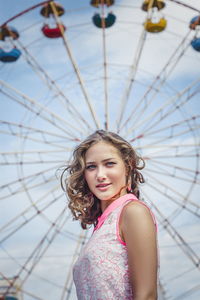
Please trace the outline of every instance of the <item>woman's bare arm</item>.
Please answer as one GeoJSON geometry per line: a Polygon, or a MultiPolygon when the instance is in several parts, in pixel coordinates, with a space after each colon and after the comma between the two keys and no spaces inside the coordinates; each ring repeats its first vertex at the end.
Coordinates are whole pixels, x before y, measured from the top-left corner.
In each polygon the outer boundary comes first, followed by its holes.
{"type": "Polygon", "coordinates": [[[157,263],[158,265],[157,254],[156,229],[149,209],[142,204],[138,202],[132,202],[124,207],[121,219],[121,229],[124,240],[127,246],[130,277],[131,283],[133,288],[134,300],[157,300],[157,263]]]}

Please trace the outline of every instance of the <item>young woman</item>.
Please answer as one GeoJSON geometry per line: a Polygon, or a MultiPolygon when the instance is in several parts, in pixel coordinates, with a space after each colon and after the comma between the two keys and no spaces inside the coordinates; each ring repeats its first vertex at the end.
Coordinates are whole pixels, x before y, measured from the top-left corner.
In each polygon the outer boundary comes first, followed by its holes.
{"type": "Polygon", "coordinates": [[[145,182],[140,171],[144,166],[144,160],[138,156],[130,144],[115,133],[99,130],[90,136],[75,149],[72,162],[64,171],[62,175],[63,186],[66,190],[69,200],[69,206],[75,219],[79,220],[83,229],[92,224],[94,225],[94,230],[88,242],[83,249],[73,269],[73,274],[78,300],[157,300],[157,271],[158,267],[156,225],[153,214],[143,201],[139,201],[139,191],[138,184],[145,182]],[[63,182],[63,176],[67,171],[68,175],[63,182]]]}

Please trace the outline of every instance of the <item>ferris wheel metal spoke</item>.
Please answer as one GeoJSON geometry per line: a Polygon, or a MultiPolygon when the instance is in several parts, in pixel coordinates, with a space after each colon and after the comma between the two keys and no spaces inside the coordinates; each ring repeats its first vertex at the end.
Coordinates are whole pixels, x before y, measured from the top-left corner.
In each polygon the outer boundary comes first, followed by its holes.
{"type": "Polygon", "coordinates": [[[165,190],[164,192],[160,187],[159,189],[157,185],[158,183],[160,184],[161,182],[149,173],[148,174],[149,178],[153,180],[153,184],[148,181],[148,186],[159,193],[163,196],[172,201],[172,202],[177,204],[179,208],[184,209],[188,211],[194,215],[198,217],[200,217],[200,205],[199,205],[188,198],[184,195],[180,193],[176,190],[172,188],[172,187],[162,182],[162,188],[166,189],[165,190]],[[169,195],[168,191],[172,192],[175,196],[176,197],[172,197],[171,195],[169,195]]]}
{"type": "MultiPolygon", "coordinates": [[[[41,298],[36,295],[33,294],[29,292],[22,288],[18,288],[19,291],[24,293],[25,294],[35,298],[32,299],[41,300],[45,300],[41,298]]],[[[13,287],[13,281],[11,284],[10,279],[11,278],[7,278],[0,270],[0,274],[1,278],[2,278],[7,282],[8,286],[8,290],[12,289],[13,287]]]]}
{"type": "Polygon", "coordinates": [[[200,116],[194,116],[189,119],[185,119],[181,122],[177,123],[172,123],[168,126],[162,127],[157,130],[156,130],[149,132],[145,132],[137,136],[130,140],[131,143],[140,139],[143,139],[150,136],[154,136],[159,133],[163,131],[164,131],[163,136],[163,138],[159,139],[158,138],[156,142],[149,144],[143,146],[146,147],[150,147],[156,144],[160,143],[160,144],[164,141],[172,139],[186,134],[191,132],[192,130],[193,134],[200,129],[200,126],[196,121],[200,116]],[[188,122],[193,123],[195,123],[189,126],[187,125],[187,129],[185,130],[183,130],[184,126],[185,128],[187,123],[188,125],[188,122]],[[182,131],[175,133],[179,128],[177,127],[180,127],[182,131]],[[167,133],[166,131],[167,129],[167,133]]]}
{"type": "Polygon", "coordinates": [[[199,255],[195,252],[181,235],[163,214],[152,202],[152,206],[157,213],[161,219],[162,225],[163,227],[168,233],[171,237],[177,244],[177,245],[192,262],[194,266],[198,269],[200,269],[200,259],[199,255]]]}
{"type": "Polygon", "coordinates": [[[168,0],[182,6],[184,6],[197,12],[200,13],[200,10],[192,6],[182,2],[183,1],[173,0],[168,0]]]}
{"type": "MultiPolygon", "coordinates": [[[[179,278],[184,275],[190,273],[196,269],[196,266],[193,266],[193,267],[186,270],[187,271],[181,272],[181,273],[177,275],[177,274],[174,276],[170,278],[168,278],[168,282],[172,282],[176,279],[179,278]]],[[[177,247],[176,243],[174,246],[173,244],[173,247],[177,247]]]]}
{"type": "Polygon", "coordinates": [[[72,269],[76,259],[77,259],[78,254],[83,247],[85,240],[87,236],[87,232],[83,233],[82,230],[77,241],[77,243],[72,260],[68,271],[66,279],[63,290],[61,296],[60,300],[69,299],[69,295],[70,296],[72,283],[71,276],[72,269]]]}
{"type": "Polygon", "coordinates": [[[101,6],[101,11],[102,19],[101,17],[102,35],[103,53],[103,61],[104,79],[104,97],[105,109],[104,107],[105,113],[104,112],[105,119],[105,123],[104,125],[106,130],[108,130],[109,126],[109,117],[108,92],[108,74],[107,69],[108,67],[107,62],[106,41],[105,18],[104,5],[102,1],[101,6]]]}
{"type": "Polygon", "coordinates": [[[159,289],[161,293],[162,297],[163,300],[168,300],[168,297],[165,295],[167,294],[165,286],[167,285],[165,284],[163,279],[159,279],[159,289]]]}
{"type": "Polygon", "coordinates": [[[63,160],[59,160],[55,161],[49,160],[43,161],[45,160],[40,160],[26,161],[22,160],[18,162],[17,161],[5,162],[0,163],[0,167],[1,166],[7,165],[5,166],[12,165],[20,165],[18,166],[25,165],[41,164],[50,164],[55,163],[57,166],[58,168],[61,162],[62,164],[63,160]],[[59,164],[59,165],[56,164],[60,163],[59,164]]]}
{"type": "Polygon", "coordinates": [[[66,149],[64,150],[59,150],[58,152],[49,150],[45,151],[37,150],[33,151],[19,152],[4,152],[0,153],[1,160],[0,161],[0,165],[16,165],[31,164],[36,163],[34,164],[41,163],[53,163],[51,164],[63,163],[63,159],[61,159],[59,153],[63,153],[64,156],[67,152],[70,152],[70,149],[66,149]]]}
{"type": "MultiPolygon", "coordinates": [[[[56,236],[65,224],[68,218],[65,218],[65,219],[59,228],[58,225],[56,222],[59,221],[58,223],[61,223],[62,219],[57,217],[53,223],[51,225],[47,232],[35,248],[32,253],[28,258],[25,263],[20,269],[15,277],[16,278],[20,278],[20,276],[22,273],[26,273],[27,274],[21,282],[21,284],[20,288],[27,279],[29,277],[33,270],[41,259],[56,236]],[[33,260],[31,268],[27,268],[27,264],[30,264],[31,260],[33,260]],[[41,250],[41,254],[38,255],[37,253],[39,252],[39,254],[41,250]],[[54,229],[56,230],[52,233],[53,229],[54,229]],[[52,236],[49,238],[50,233],[52,236]],[[55,228],[55,224],[56,226],[57,224],[56,229],[55,228]],[[46,241],[46,245],[45,247],[45,243],[46,241]]],[[[62,217],[64,215],[66,208],[64,208],[62,212],[59,215],[59,217],[62,217]]],[[[13,283],[17,280],[15,279],[13,283]]],[[[9,288],[8,286],[8,290],[9,292],[9,288]]]]}
{"type": "MultiPolygon", "coordinates": [[[[154,122],[151,126],[147,126],[144,129],[145,132],[148,132],[149,129],[153,128],[162,121],[166,119],[169,115],[174,113],[177,110],[182,109],[184,105],[185,105],[195,96],[200,92],[198,91],[194,91],[191,95],[187,96],[182,102],[177,105],[173,105],[172,103],[172,107],[168,110],[164,114],[162,109],[157,113],[161,115],[159,117],[158,115],[158,120],[154,122]]],[[[198,130],[199,128],[199,124],[197,128],[198,130]]]]}
{"type": "Polygon", "coordinates": [[[200,290],[200,284],[199,284],[197,285],[196,285],[191,288],[187,291],[174,298],[174,300],[179,300],[186,299],[186,297],[190,296],[194,293],[200,290]]]}
{"type": "MultiPolygon", "coordinates": [[[[194,146],[199,146],[199,143],[196,144],[181,144],[181,146],[180,145],[168,145],[161,147],[156,147],[156,146],[149,148],[152,149],[152,150],[158,148],[158,150],[156,151],[152,151],[148,152],[148,156],[145,156],[145,159],[158,159],[163,158],[163,159],[167,158],[184,157],[189,157],[198,159],[199,156],[197,151],[194,150],[194,146]],[[185,147],[184,152],[183,152],[181,147],[182,146],[185,147]],[[161,153],[162,155],[159,154],[161,153]]],[[[145,149],[145,148],[146,147],[142,148],[145,149]]]]}
{"type": "MultiPolygon", "coordinates": [[[[19,268],[21,268],[24,266],[18,261],[20,260],[18,260],[8,252],[5,248],[1,246],[1,250],[2,248],[6,255],[6,258],[8,258],[14,262],[19,268]]],[[[43,277],[40,275],[34,273],[33,276],[40,279],[41,280],[50,284],[55,287],[60,289],[63,288],[62,285],[60,285],[43,277]]],[[[21,291],[25,293],[24,294],[30,295],[35,297],[34,299],[41,299],[43,300],[43,298],[37,298],[37,296],[35,294],[29,293],[24,290],[24,288],[21,288],[21,291]]],[[[1,276],[1,271],[0,274],[1,276]]],[[[6,279],[5,277],[4,279],[6,279]]]]}
{"type": "MultiPolygon", "coordinates": [[[[44,180],[44,178],[41,182],[33,184],[33,185],[26,184],[26,186],[29,190],[34,189],[37,187],[41,187],[45,185],[43,184],[48,184],[52,182],[52,184],[55,180],[55,176],[51,176],[53,177],[48,177],[48,179],[45,179],[45,183],[44,180]]],[[[24,193],[24,186],[20,187],[17,187],[19,188],[13,191],[10,186],[11,185],[7,185],[7,188],[9,192],[10,193],[5,195],[1,197],[0,196],[0,200],[4,200],[11,196],[17,195],[22,193],[23,191],[24,193]]],[[[5,186],[2,187],[5,188],[5,186]]]]}
{"type": "Polygon", "coordinates": [[[199,184],[200,184],[200,182],[198,179],[199,169],[198,171],[198,166],[196,166],[196,169],[187,169],[180,166],[169,164],[166,163],[166,164],[159,161],[153,160],[151,158],[151,166],[154,168],[148,167],[148,172],[151,172],[161,174],[165,176],[169,176],[171,178],[175,178],[184,180],[192,183],[199,184]]]}
{"type": "Polygon", "coordinates": [[[129,116],[120,128],[122,130],[128,123],[132,119],[134,114],[134,121],[137,122],[139,118],[143,115],[147,108],[153,101],[158,93],[161,89],[163,85],[166,81],[178,63],[179,61],[183,56],[185,52],[188,48],[189,47],[188,38],[191,32],[192,31],[188,31],[188,32],[181,42],[172,54],[166,64],[161,71],[155,78],[153,82],[149,86],[147,90],[144,95],[140,98],[138,102],[134,107],[129,116]],[[149,101],[148,97],[150,97],[151,93],[152,91],[153,93],[149,101]],[[143,104],[143,109],[142,107],[139,111],[139,107],[143,104]],[[138,118],[135,116],[138,115],[138,118]]]}
{"type": "Polygon", "coordinates": [[[8,153],[10,152],[4,152],[0,153],[1,161],[0,160],[0,165],[6,165],[4,166],[13,165],[11,164],[16,165],[31,164],[36,163],[34,164],[41,163],[53,163],[51,164],[63,163],[63,159],[60,158],[59,154],[61,153],[65,154],[71,150],[64,149],[67,151],[62,150],[57,152],[53,151],[40,151],[40,150],[21,152],[14,152],[8,153]],[[48,160],[46,159],[49,158],[48,160]]]}
{"type": "Polygon", "coordinates": [[[33,151],[34,150],[21,151],[5,152],[0,152],[0,154],[2,157],[6,156],[10,157],[8,156],[13,156],[18,157],[23,155],[24,156],[28,155],[27,156],[31,154],[43,155],[47,154],[46,155],[50,154],[49,155],[53,154],[59,156],[61,152],[62,153],[69,152],[73,150],[71,148],[67,148],[64,150],[40,150],[40,149],[33,151]]]}
{"type": "Polygon", "coordinates": [[[173,154],[173,153],[169,155],[163,155],[165,154],[161,155],[157,155],[152,157],[155,159],[159,159],[163,158],[161,159],[176,158],[197,158],[199,157],[195,154],[189,154],[191,153],[183,154],[175,154],[177,153],[173,154]]]}
{"type": "Polygon", "coordinates": [[[6,135],[10,136],[14,136],[18,137],[22,140],[24,141],[25,140],[32,141],[40,144],[57,148],[61,151],[64,151],[65,149],[65,147],[59,144],[58,145],[58,141],[50,141],[45,138],[43,134],[42,137],[42,139],[37,138],[33,138],[26,134],[24,134],[24,135],[18,132],[16,132],[9,126],[7,131],[5,130],[0,130],[0,133],[6,135]],[[61,150],[62,149],[64,150],[61,150]]]}
{"type": "MultiPolygon", "coordinates": [[[[199,270],[200,266],[199,261],[200,263],[200,259],[198,255],[190,246],[183,237],[175,228],[171,223],[168,218],[166,218],[163,214],[153,202],[151,202],[152,208],[156,211],[157,215],[157,219],[159,220],[159,227],[162,226],[163,228],[168,234],[175,243],[175,247],[179,248],[188,258],[192,263],[194,267],[193,266],[192,270],[199,270]]],[[[188,273],[188,270],[182,272],[180,270],[180,273],[174,277],[173,282],[179,278],[183,277],[184,273],[188,273]]],[[[168,290],[168,286],[171,282],[167,280],[165,283],[165,290],[167,291],[168,290]]],[[[147,199],[149,198],[149,197],[145,192],[144,194],[147,199]]],[[[168,293],[166,291],[166,296],[168,293]]],[[[190,267],[189,271],[191,271],[190,267]]],[[[177,299],[181,299],[183,298],[179,298],[177,299]]]]}
{"type": "Polygon", "coordinates": [[[196,169],[188,168],[186,168],[181,165],[180,166],[176,164],[172,164],[165,162],[161,161],[157,161],[156,159],[151,158],[151,164],[159,165],[156,167],[163,166],[164,166],[171,169],[171,168],[176,170],[180,170],[180,171],[185,173],[186,174],[191,174],[192,178],[194,178],[194,181],[196,181],[196,177],[199,175],[199,171],[198,170],[199,166],[197,165],[196,169]]]}
{"type": "Polygon", "coordinates": [[[198,79],[194,81],[187,87],[168,100],[156,110],[147,117],[142,120],[141,122],[137,122],[137,125],[135,125],[127,130],[127,135],[131,133],[133,133],[131,132],[144,124],[145,126],[146,124],[145,132],[147,132],[154,127],[160,122],[165,119],[168,115],[172,114],[176,109],[184,105],[188,102],[189,102],[191,98],[200,92],[199,87],[200,78],[198,78],[198,79]],[[157,116],[159,120],[154,121],[152,125],[150,127],[148,121],[150,121],[150,122],[156,118],[157,116]],[[181,101],[180,99],[185,95],[185,99],[181,101]],[[167,109],[168,107],[168,111],[164,113],[164,110],[167,109]],[[178,103],[174,104],[176,100],[178,103]],[[193,92],[192,88],[193,89],[195,90],[193,92]],[[161,116],[159,118],[158,114],[159,115],[161,116]],[[194,89],[197,88],[197,90],[194,89]]]}
{"type": "MultiPolygon", "coordinates": [[[[7,184],[2,184],[0,187],[1,191],[3,191],[3,189],[7,188],[10,193],[10,195],[15,195],[18,191],[17,190],[13,191],[12,188],[13,185],[17,185],[17,189],[19,184],[21,185],[21,182],[23,182],[23,184],[28,184],[33,181],[37,178],[37,180],[40,176],[42,180],[42,177],[44,181],[46,181],[48,177],[47,178],[47,173],[50,171],[55,170],[55,166],[53,166],[53,167],[45,169],[42,170],[42,171],[34,173],[32,173],[29,175],[22,177],[20,177],[16,180],[11,181],[6,183],[7,184]]],[[[0,200],[8,197],[9,195],[0,198],[0,200]]]]}
{"type": "Polygon", "coordinates": [[[81,89],[83,93],[84,98],[85,98],[87,106],[88,107],[91,114],[93,120],[97,129],[98,127],[99,129],[100,125],[97,119],[95,112],[93,108],[87,92],[86,89],[84,82],[80,73],[80,71],[73,56],[68,42],[61,23],[57,15],[57,14],[54,2],[50,2],[51,7],[54,14],[55,19],[57,24],[58,24],[60,31],[62,35],[64,45],[67,51],[67,53],[74,69],[75,74],[76,74],[80,84],[81,89]]]}
{"type": "Polygon", "coordinates": [[[33,10],[38,7],[42,5],[44,5],[53,0],[45,0],[47,1],[43,1],[37,4],[32,6],[27,9],[26,9],[10,18],[0,26],[3,26],[1,27],[5,26],[12,21],[21,16],[32,10],[33,10]]]}
{"type": "MultiPolygon", "coordinates": [[[[146,119],[150,120],[151,117],[152,119],[157,116],[158,116],[158,119],[157,121],[156,121],[150,126],[147,125],[149,123],[146,123],[146,126],[144,129],[146,133],[147,132],[152,128],[154,128],[157,124],[165,119],[171,114],[181,107],[182,107],[190,101],[192,97],[193,97],[200,92],[198,90],[193,92],[190,94],[185,96],[185,99],[181,102],[177,104],[174,105],[175,100],[176,101],[187,93],[189,93],[192,88],[192,86],[187,88],[178,95],[172,98],[172,101],[171,101],[165,104],[169,104],[172,103],[171,108],[166,111],[165,113],[163,112],[165,108],[164,106],[163,106],[156,111],[152,116],[146,119]],[[161,115],[159,116],[157,115],[161,115]]],[[[199,80],[196,82],[195,81],[194,86],[197,82],[197,84],[199,84],[199,80]]],[[[196,86],[199,87],[198,85],[196,86]]],[[[167,105],[166,106],[167,109],[167,105]]],[[[144,123],[143,121],[142,123],[144,123]]]]}
{"type": "Polygon", "coordinates": [[[22,132],[23,130],[25,135],[26,131],[28,134],[33,133],[38,133],[42,135],[44,138],[47,134],[47,136],[55,137],[66,140],[68,138],[64,135],[61,135],[61,134],[48,131],[44,129],[36,128],[28,126],[27,126],[22,123],[9,122],[4,120],[0,120],[0,124],[3,125],[7,125],[9,129],[10,127],[11,132],[13,132],[12,128],[19,128],[22,132]]]}
{"type": "Polygon", "coordinates": [[[6,95],[12,100],[23,106],[27,109],[31,111],[32,113],[48,122],[52,125],[59,129],[67,134],[71,137],[74,137],[71,133],[64,128],[60,126],[56,123],[56,121],[61,123],[63,126],[65,123],[65,126],[78,132],[80,132],[80,130],[76,128],[71,124],[70,124],[65,120],[55,113],[50,111],[46,106],[44,106],[37,101],[32,99],[15,88],[12,87],[8,84],[1,80],[0,79],[0,84],[10,92],[14,92],[14,96],[12,95],[7,94],[5,91],[1,90],[0,92],[6,95]],[[16,97],[17,94],[20,99],[21,97],[21,100],[16,97]],[[51,119],[49,117],[50,115],[51,119]]]}
{"type": "MultiPolygon", "coordinates": [[[[148,170],[148,172],[152,173],[156,172],[158,174],[162,175],[166,177],[173,178],[173,177],[183,181],[184,183],[184,181],[190,183],[194,183],[194,180],[189,178],[182,177],[174,174],[174,170],[173,169],[171,173],[168,171],[164,170],[160,170],[158,166],[156,167],[158,168],[153,169],[149,167],[148,170]]],[[[195,181],[196,184],[200,184],[200,181],[195,181]]]]}
{"type": "MultiPolygon", "coordinates": [[[[59,169],[62,165],[63,167],[63,159],[60,159],[59,153],[63,153],[63,157],[68,151],[59,151],[58,153],[54,151],[45,151],[41,152],[36,150],[37,151],[33,151],[22,153],[24,152],[18,153],[19,152],[8,153],[6,152],[0,153],[1,160],[0,161],[0,165],[2,166],[17,165],[23,166],[22,165],[37,163],[35,164],[40,163],[42,164],[47,163],[54,164],[54,167],[47,169],[38,173],[37,171],[37,174],[42,174],[46,172],[46,170],[51,170],[54,168],[54,170],[56,169],[55,164],[57,165],[58,164],[57,169],[59,169]],[[47,156],[49,159],[50,160],[47,160],[47,156]],[[50,154],[54,154],[55,155],[50,155],[50,154]],[[58,163],[61,163],[61,165],[59,164],[58,163]],[[49,154],[49,157],[47,155],[49,154]]],[[[13,182],[15,182],[25,181],[23,180],[30,177],[22,177],[18,180],[13,182]]],[[[4,183],[2,187],[7,187],[4,183]]],[[[32,175],[34,178],[35,174],[32,175]]],[[[43,181],[45,178],[44,176],[43,181]]]]}
{"type": "Polygon", "coordinates": [[[2,236],[1,243],[5,241],[14,234],[20,229],[24,226],[26,225],[36,217],[41,216],[51,224],[52,222],[44,215],[44,211],[50,207],[50,206],[55,204],[57,201],[61,199],[62,195],[62,194],[55,196],[53,195],[53,191],[58,189],[58,186],[56,186],[51,189],[41,197],[37,200],[29,205],[30,206],[6,223],[0,228],[0,232],[8,232],[3,238],[2,236]],[[51,196],[54,198],[50,201],[47,201],[47,196],[51,196]],[[47,202],[42,205],[41,202],[45,200],[47,202]],[[18,225],[19,220],[20,220],[22,219],[21,223],[18,225]],[[16,228],[15,226],[14,222],[15,224],[16,222],[16,228]]]}
{"type": "Polygon", "coordinates": [[[43,300],[45,299],[40,297],[34,293],[32,293],[28,291],[21,287],[20,288],[20,292],[21,290],[24,294],[29,296],[33,298],[32,299],[39,300],[43,300]]]}
{"type": "MultiPolygon", "coordinates": [[[[146,132],[138,136],[131,140],[132,141],[133,141],[139,138],[145,137],[150,135],[154,135],[159,133],[163,131],[169,130],[170,135],[167,137],[172,137],[177,136],[173,133],[179,126],[182,130],[182,128],[186,127],[187,122],[192,123],[193,126],[196,125],[196,127],[192,128],[192,131],[199,128],[199,123],[197,122],[200,117],[200,115],[195,115],[197,116],[192,116],[191,118],[185,119],[179,122],[171,123],[167,126],[162,127],[156,130],[146,133],[146,132]]],[[[183,133],[187,132],[189,131],[183,131],[183,133]]],[[[190,129],[191,128],[187,129],[190,130],[190,129]]],[[[181,132],[180,134],[182,134],[181,132]]]]}
{"type": "Polygon", "coordinates": [[[146,149],[146,148],[151,150],[158,149],[157,151],[152,153],[153,154],[160,153],[158,152],[163,152],[163,150],[167,150],[171,148],[171,149],[176,148],[174,149],[178,151],[178,148],[186,147],[185,148],[191,147],[193,150],[195,146],[196,147],[200,146],[200,143],[198,142],[194,142],[192,143],[183,143],[179,144],[181,143],[164,144],[158,145],[154,143],[155,144],[145,145],[140,148],[145,149],[146,149]]]}
{"type": "Polygon", "coordinates": [[[24,278],[21,281],[21,286],[23,285],[33,271],[36,266],[40,261],[43,256],[55,238],[59,233],[59,232],[63,227],[67,221],[69,217],[63,217],[66,211],[65,207],[61,212],[55,219],[55,220],[51,225],[44,236],[43,237],[32,252],[28,259],[26,261],[24,265],[20,269],[17,274],[17,277],[21,277],[24,272],[25,274],[24,278]],[[27,270],[27,265],[29,265],[28,269],[27,270]],[[64,218],[64,220],[61,219],[64,218]]]}
{"type": "MultiPolygon", "coordinates": [[[[175,139],[173,138],[181,137],[191,132],[191,129],[192,129],[194,133],[196,131],[197,134],[200,128],[200,126],[198,126],[193,128],[192,128],[184,131],[176,134],[174,135],[169,134],[169,136],[165,136],[161,139],[156,142],[155,141],[150,144],[143,145],[138,147],[138,149],[143,148],[143,149],[147,148],[152,149],[150,148],[154,148],[154,146],[158,143],[162,144],[161,143],[166,141],[166,139],[171,140],[175,139]]],[[[146,134],[139,136],[138,135],[138,139],[140,139],[144,137],[145,135],[146,134]]],[[[193,146],[197,146],[200,144],[197,142],[193,144],[193,146]]],[[[186,144],[185,143],[186,147],[191,145],[192,147],[192,144],[186,144]]],[[[137,140],[137,138],[135,139],[135,138],[130,141],[133,142],[134,140],[137,140]]],[[[175,145],[174,143],[174,146],[173,145],[172,143],[171,145],[172,147],[176,146],[175,145]]],[[[180,147],[180,144],[179,145],[180,147]]]]}
{"type": "Polygon", "coordinates": [[[73,101],[70,101],[67,97],[59,87],[55,80],[51,78],[47,72],[42,67],[30,53],[26,47],[19,40],[15,43],[20,46],[19,48],[23,50],[22,52],[27,62],[43,81],[44,81],[48,88],[54,92],[54,97],[59,100],[64,107],[72,116],[77,117],[77,123],[81,123],[81,126],[85,126],[90,129],[91,129],[91,127],[87,121],[88,120],[84,119],[82,115],[76,108],[73,104],[73,101]],[[82,123],[79,122],[82,121],[82,123]],[[60,100],[62,99],[63,101],[60,100]]]}
{"type": "Polygon", "coordinates": [[[139,40],[137,50],[135,55],[134,60],[130,68],[130,70],[129,77],[127,81],[127,85],[125,89],[124,94],[122,95],[120,108],[119,110],[120,114],[116,123],[117,123],[117,126],[118,132],[121,130],[120,125],[122,121],[126,106],[128,102],[131,90],[134,83],[135,78],[138,68],[139,63],[142,53],[143,48],[145,44],[147,32],[143,29],[139,40]]]}

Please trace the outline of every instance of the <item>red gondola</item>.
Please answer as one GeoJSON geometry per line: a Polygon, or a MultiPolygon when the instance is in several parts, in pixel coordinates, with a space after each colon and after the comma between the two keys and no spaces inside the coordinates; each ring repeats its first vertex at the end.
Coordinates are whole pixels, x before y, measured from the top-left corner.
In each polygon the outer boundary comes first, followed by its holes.
{"type": "Polygon", "coordinates": [[[58,26],[54,28],[50,28],[46,23],[42,28],[42,31],[45,36],[49,38],[57,38],[62,37],[62,33],[66,30],[66,28],[63,24],[59,25],[56,25],[58,26]]]}

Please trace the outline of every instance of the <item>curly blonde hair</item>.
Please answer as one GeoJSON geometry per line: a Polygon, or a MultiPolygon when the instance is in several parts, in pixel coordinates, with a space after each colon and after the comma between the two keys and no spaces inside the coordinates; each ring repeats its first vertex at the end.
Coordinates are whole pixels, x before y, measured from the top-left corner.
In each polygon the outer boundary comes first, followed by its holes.
{"type": "Polygon", "coordinates": [[[103,141],[110,144],[116,148],[123,159],[127,172],[127,186],[129,181],[131,184],[131,189],[127,191],[133,193],[139,199],[139,189],[138,187],[139,183],[144,183],[144,179],[142,174],[138,171],[144,168],[145,164],[143,158],[139,156],[130,144],[125,140],[115,133],[102,130],[97,130],[79,145],[74,149],[72,162],[63,170],[61,177],[61,185],[63,189],[67,194],[69,199],[68,207],[70,208],[75,220],[80,220],[82,229],[87,229],[87,225],[92,225],[96,226],[98,218],[102,213],[99,199],[91,193],[84,176],[85,166],[85,155],[87,150],[93,145],[101,141],[103,141]]]}

